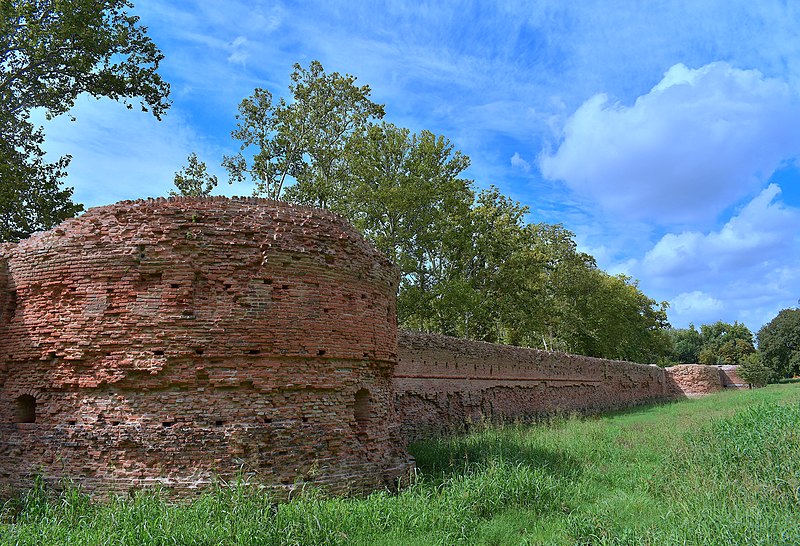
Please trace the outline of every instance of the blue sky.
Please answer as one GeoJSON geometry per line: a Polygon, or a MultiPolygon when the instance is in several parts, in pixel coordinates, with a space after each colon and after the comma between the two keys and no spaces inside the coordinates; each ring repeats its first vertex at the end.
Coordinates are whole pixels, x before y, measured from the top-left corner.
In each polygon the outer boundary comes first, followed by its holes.
{"type": "MultiPolygon", "coordinates": [[[[602,269],[635,277],[646,295],[671,302],[670,320],[677,328],[719,320],[743,322],[755,331],[783,308],[797,306],[800,290],[800,94],[800,10],[789,1],[666,1],[412,2],[346,1],[295,2],[135,0],[137,14],[165,55],[162,74],[171,84],[173,105],[163,122],[107,100],[81,99],[73,112],[77,122],[63,117],[45,123],[48,153],[73,155],[68,180],[76,200],[90,206],[169,193],[173,176],[193,150],[224,180],[221,157],[237,150],[230,136],[238,103],[258,86],[285,95],[293,62],[321,61],[326,70],[352,74],[372,87],[375,101],[386,104],[387,120],[415,131],[426,129],[446,136],[473,161],[466,174],[481,188],[492,184],[531,208],[530,221],[561,223],[574,232],[581,249],[594,255],[602,269]]],[[[219,193],[247,195],[252,188],[222,184],[219,193]]]]}

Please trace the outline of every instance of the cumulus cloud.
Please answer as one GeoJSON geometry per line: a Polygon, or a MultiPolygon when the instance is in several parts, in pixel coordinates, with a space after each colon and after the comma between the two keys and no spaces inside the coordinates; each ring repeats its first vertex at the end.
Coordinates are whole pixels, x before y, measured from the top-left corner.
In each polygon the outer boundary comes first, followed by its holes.
{"type": "Polygon", "coordinates": [[[529,162],[522,158],[518,152],[515,152],[510,160],[511,165],[515,168],[519,168],[526,172],[529,172],[531,167],[529,162]]]}
{"type": "Polygon", "coordinates": [[[740,210],[720,230],[705,232],[695,230],[664,234],[634,267],[633,276],[647,279],[647,283],[663,298],[671,301],[670,317],[674,324],[681,326],[691,322],[698,324],[708,320],[742,320],[756,328],[773,317],[782,308],[793,305],[800,290],[800,209],[788,206],[780,200],[781,188],[772,183],[740,210]]]}
{"type": "Polygon", "coordinates": [[[660,82],[631,106],[611,102],[605,94],[596,95],[585,102],[565,123],[562,141],[554,153],[544,153],[538,158],[542,174],[549,179],[561,179],[575,191],[592,198],[608,211],[634,219],[646,219],[665,225],[715,219],[719,213],[757,191],[782,163],[800,154],[800,105],[785,82],[764,77],[759,71],[736,69],[722,61],[694,69],[678,64],[669,69],[660,82]]]}
{"type": "Polygon", "coordinates": [[[697,231],[686,231],[679,234],[670,233],[663,236],[645,256],[643,266],[648,275],[667,277],[705,272],[709,274],[717,274],[727,269],[741,270],[751,268],[758,268],[795,251],[800,221],[800,211],[788,207],[776,200],[782,190],[772,183],[718,231],[705,234],[697,231]]]}
{"type": "Polygon", "coordinates": [[[699,314],[705,316],[711,313],[717,313],[723,309],[723,303],[712,296],[701,291],[694,291],[686,293],[681,293],[672,300],[671,306],[678,314],[694,316],[699,314]]]}

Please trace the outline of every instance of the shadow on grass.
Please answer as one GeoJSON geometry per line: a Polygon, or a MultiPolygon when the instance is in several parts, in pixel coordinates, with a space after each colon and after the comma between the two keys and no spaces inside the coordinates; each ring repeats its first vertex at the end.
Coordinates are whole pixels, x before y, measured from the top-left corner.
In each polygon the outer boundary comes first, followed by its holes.
{"type": "Polygon", "coordinates": [[[425,477],[434,482],[443,482],[454,476],[501,462],[509,465],[526,467],[543,471],[556,478],[574,477],[580,473],[581,463],[576,459],[567,453],[532,445],[526,433],[532,425],[514,425],[500,427],[496,426],[465,435],[417,442],[409,446],[409,451],[415,457],[418,471],[425,477]]]}

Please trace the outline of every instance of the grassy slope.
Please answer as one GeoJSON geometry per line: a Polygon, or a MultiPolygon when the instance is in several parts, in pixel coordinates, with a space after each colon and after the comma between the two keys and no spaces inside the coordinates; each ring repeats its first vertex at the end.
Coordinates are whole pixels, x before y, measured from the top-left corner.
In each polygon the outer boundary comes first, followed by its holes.
{"type": "Polygon", "coordinates": [[[591,419],[556,419],[547,424],[486,429],[461,438],[412,445],[420,469],[417,483],[397,495],[378,493],[366,499],[329,499],[312,490],[292,502],[278,505],[246,486],[212,492],[189,504],[170,505],[154,495],[96,505],[74,491],[54,497],[39,489],[20,501],[8,501],[3,509],[0,544],[453,544],[799,544],[800,536],[800,384],[786,384],[753,391],[727,392],[712,396],[591,419]]]}

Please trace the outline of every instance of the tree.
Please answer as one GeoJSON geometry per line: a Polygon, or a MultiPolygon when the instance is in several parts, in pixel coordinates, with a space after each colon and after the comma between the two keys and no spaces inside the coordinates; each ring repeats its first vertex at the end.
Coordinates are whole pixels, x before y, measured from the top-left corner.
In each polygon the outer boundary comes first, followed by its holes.
{"type": "Polygon", "coordinates": [[[138,18],[127,13],[132,4],[126,0],[8,0],[0,3],[0,167],[0,211],[4,220],[0,233],[3,240],[18,240],[36,230],[45,229],[79,212],[83,207],[71,202],[72,189],[61,187],[60,181],[71,158],[66,155],[53,163],[46,163],[41,145],[44,139],[43,129],[35,127],[29,120],[32,109],[41,108],[49,119],[68,112],[82,93],[119,100],[131,108],[130,99],[139,97],[142,110],[152,112],[159,120],[168,107],[169,87],[156,72],[163,55],[146,35],[146,28],[138,25],[138,18]]]}
{"type": "Polygon", "coordinates": [[[454,260],[457,250],[470,233],[465,224],[473,198],[472,182],[459,176],[469,164],[469,158],[457,151],[445,137],[425,131],[413,135],[406,129],[384,123],[366,126],[348,140],[342,165],[342,189],[330,202],[334,209],[343,214],[401,269],[401,283],[398,298],[398,315],[400,324],[422,330],[448,331],[445,308],[458,302],[457,266],[454,260]]]}
{"type": "Polygon", "coordinates": [[[715,323],[701,326],[702,349],[699,354],[699,363],[708,365],[727,364],[739,364],[750,354],[755,352],[752,332],[743,324],[736,321],[732,324],[719,321],[715,323]]]}
{"type": "Polygon", "coordinates": [[[800,309],[784,309],[773,319],[761,328],[757,334],[759,349],[764,365],[772,370],[772,381],[782,378],[800,374],[800,309]]]}
{"type": "Polygon", "coordinates": [[[217,176],[208,173],[206,164],[198,159],[196,153],[192,152],[188,157],[188,165],[181,168],[181,170],[175,173],[174,180],[174,184],[179,192],[170,191],[170,195],[196,196],[209,196],[218,183],[217,176]]]}
{"type": "Polygon", "coordinates": [[[289,200],[326,208],[342,189],[344,148],[350,136],[365,127],[370,120],[383,118],[384,107],[369,100],[371,91],[368,85],[357,87],[353,75],[326,74],[319,61],[312,61],[308,70],[295,63],[289,88],[293,102],[287,102],[283,97],[274,105],[272,94],[267,90],[257,88],[252,96],[240,102],[237,127],[232,133],[233,138],[241,142],[239,154],[224,157],[223,166],[228,170],[231,183],[252,179],[256,185],[254,194],[279,199],[285,186],[292,180],[297,183],[290,190],[289,200]],[[252,149],[253,153],[250,162],[241,152],[252,149]]]}
{"type": "Polygon", "coordinates": [[[744,360],[739,366],[738,371],[739,375],[752,386],[759,387],[765,386],[773,377],[773,370],[764,364],[760,353],[756,352],[747,355],[744,360]]]}
{"type": "Polygon", "coordinates": [[[668,334],[672,346],[668,358],[670,364],[690,364],[699,362],[699,355],[702,349],[703,341],[700,333],[692,323],[688,329],[669,329],[668,334]]]}
{"type": "Polygon", "coordinates": [[[15,242],[28,236],[33,232],[45,230],[82,211],[83,207],[70,201],[72,189],[60,187],[59,179],[64,176],[70,157],[64,157],[53,163],[44,162],[44,152],[40,147],[43,137],[41,129],[37,130],[28,122],[22,120],[16,128],[17,136],[4,131],[0,139],[0,242],[5,241],[15,242]],[[27,132],[27,136],[18,134],[27,132]]]}

